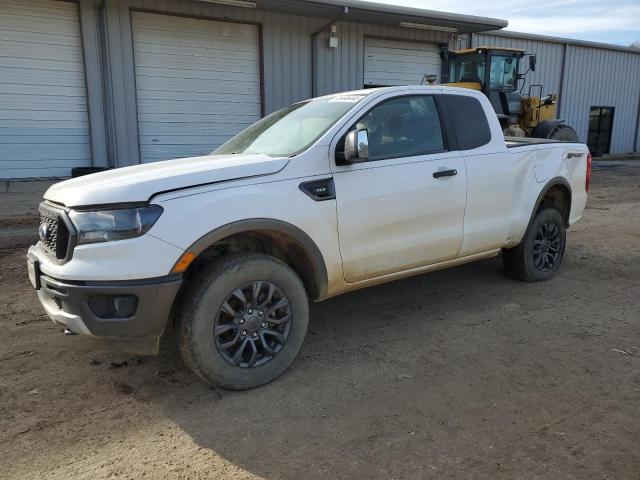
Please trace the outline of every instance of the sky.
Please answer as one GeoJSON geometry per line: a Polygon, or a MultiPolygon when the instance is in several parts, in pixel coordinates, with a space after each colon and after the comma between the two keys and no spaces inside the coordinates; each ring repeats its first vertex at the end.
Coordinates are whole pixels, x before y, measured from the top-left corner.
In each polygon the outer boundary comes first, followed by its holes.
{"type": "Polygon", "coordinates": [[[371,0],[382,3],[504,19],[510,21],[507,30],[616,44],[628,46],[635,42],[640,42],[640,0],[547,0],[541,1],[519,0],[371,0]]]}

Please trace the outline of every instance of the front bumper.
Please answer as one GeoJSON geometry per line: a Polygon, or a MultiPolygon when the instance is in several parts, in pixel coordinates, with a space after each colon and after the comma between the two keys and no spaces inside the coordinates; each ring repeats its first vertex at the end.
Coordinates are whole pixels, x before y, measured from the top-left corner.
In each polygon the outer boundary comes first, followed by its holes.
{"type": "Polygon", "coordinates": [[[49,317],[57,324],[61,325],[75,333],[125,341],[148,340],[158,340],[165,329],[171,308],[182,283],[181,275],[172,275],[158,278],[139,280],[91,282],[85,281],[72,282],[59,280],[38,272],[37,292],[38,298],[49,317]]]}

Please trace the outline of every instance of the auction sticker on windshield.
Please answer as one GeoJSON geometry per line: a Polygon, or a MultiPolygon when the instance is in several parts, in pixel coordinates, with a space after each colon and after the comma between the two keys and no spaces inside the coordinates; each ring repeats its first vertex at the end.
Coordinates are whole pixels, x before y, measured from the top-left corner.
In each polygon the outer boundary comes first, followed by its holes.
{"type": "Polygon", "coordinates": [[[329,101],[329,102],[356,103],[363,99],[365,97],[361,95],[339,95],[334,97],[329,101]]]}

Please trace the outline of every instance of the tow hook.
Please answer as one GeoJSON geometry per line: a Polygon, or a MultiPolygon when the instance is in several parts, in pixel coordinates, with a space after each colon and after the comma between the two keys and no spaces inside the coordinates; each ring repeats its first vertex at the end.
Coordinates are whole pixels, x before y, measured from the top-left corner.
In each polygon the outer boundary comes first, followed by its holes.
{"type": "Polygon", "coordinates": [[[68,329],[64,329],[64,335],[70,335],[68,336],[77,335],[77,333],[73,332],[72,331],[68,329]]]}

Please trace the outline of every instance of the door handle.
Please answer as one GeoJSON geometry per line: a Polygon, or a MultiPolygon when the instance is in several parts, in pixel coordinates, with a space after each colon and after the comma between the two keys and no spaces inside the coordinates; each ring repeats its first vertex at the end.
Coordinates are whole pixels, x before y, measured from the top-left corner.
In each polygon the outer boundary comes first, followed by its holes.
{"type": "Polygon", "coordinates": [[[448,169],[450,170],[440,170],[433,173],[433,178],[449,177],[457,175],[457,170],[453,169],[448,169]]]}

